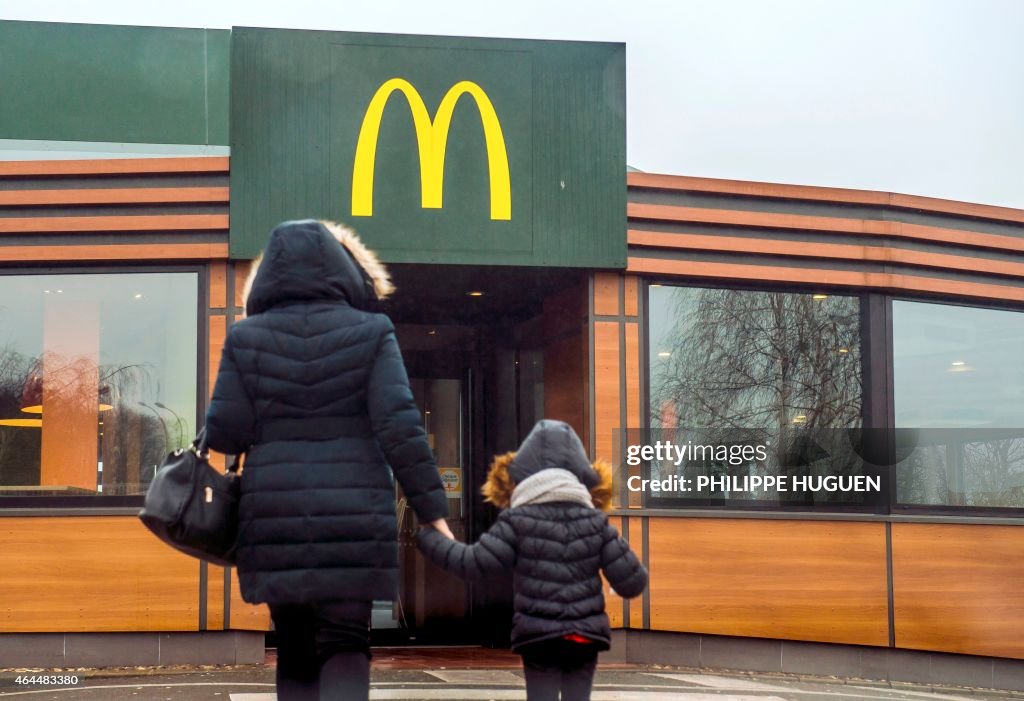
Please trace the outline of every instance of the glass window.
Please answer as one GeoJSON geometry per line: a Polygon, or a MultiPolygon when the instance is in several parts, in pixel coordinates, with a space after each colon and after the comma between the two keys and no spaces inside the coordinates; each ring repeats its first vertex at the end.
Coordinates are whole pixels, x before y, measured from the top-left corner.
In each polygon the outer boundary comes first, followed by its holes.
{"type": "Polygon", "coordinates": [[[650,285],[648,296],[650,432],[646,442],[668,441],[678,445],[760,445],[765,450],[738,460],[708,459],[708,454],[648,462],[651,479],[687,478],[690,490],[644,491],[647,499],[682,499],[688,503],[805,505],[842,502],[858,504],[878,501],[879,491],[846,491],[821,487],[822,477],[863,477],[865,468],[855,449],[862,420],[860,305],[858,297],[650,285]],[[786,476],[790,483],[775,487],[741,489],[755,477],[786,476]],[[728,477],[727,488],[714,489],[716,482],[699,489],[701,477],[728,477]]]}
{"type": "Polygon", "coordinates": [[[1024,312],[902,301],[893,301],[894,398],[898,448],[897,495],[898,503],[982,507],[1024,507],[1024,312]]]}
{"type": "Polygon", "coordinates": [[[106,495],[143,495],[156,467],[170,450],[188,444],[196,432],[198,275],[194,273],[136,273],[130,274],[0,275],[0,498],[15,496],[106,495]]]}

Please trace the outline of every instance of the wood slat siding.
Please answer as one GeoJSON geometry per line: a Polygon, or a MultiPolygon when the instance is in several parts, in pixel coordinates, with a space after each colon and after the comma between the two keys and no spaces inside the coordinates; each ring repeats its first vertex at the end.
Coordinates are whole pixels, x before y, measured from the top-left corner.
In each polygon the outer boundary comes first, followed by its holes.
{"type": "Polygon", "coordinates": [[[229,159],[225,157],[198,157],[190,158],[112,159],[53,161],[0,161],[0,264],[71,261],[167,261],[224,259],[228,256],[229,159]],[[79,234],[88,237],[89,244],[75,242],[79,234]],[[53,243],[39,243],[43,235],[53,243]]]}
{"type": "Polygon", "coordinates": [[[1008,526],[897,523],[892,526],[895,637],[897,647],[978,655],[1024,659],[1024,635],[1020,629],[1024,617],[1024,528],[1008,526]]]}
{"type": "Polygon", "coordinates": [[[644,173],[628,173],[627,180],[629,187],[686,192],[697,192],[755,197],[895,207],[915,210],[1009,221],[1024,222],[1024,211],[1018,209],[895,193],[851,189],[755,182],[644,173]]]}
{"type": "Polygon", "coordinates": [[[229,187],[166,188],[154,187],[141,188],[101,189],[97,188],[83,189],[20,190],[0,191],[0,207],[53,206],[77,206],[131,204],[173,204],[214,203],[229,204],[229,187]]]}
{"type": "Polygon", "coordinates": [[[651,518],[649,523],[651,628],[657,630],[881,646],[888,645],[888,629],[885,524],[877,523],[651,518]]]}
{"type": "Polygon", "coordinates": [[[53,160],[37,161],[0,161],[0,178],[19,177],[103,175],[189,174],[204,173],[226,173],[229,169],[229,157],[218,157],[201,156],[197,157],[122,159],[53,160]]]}
{"type": "Polygon", "coordinates": [[[59,233],[104,232],[180,231],[197,230],[225,230],[228,225],[228,215],[217,215],[109,216],[0,218],[0,234],[23,233],[59,233]]]}
{"type": "Polygon", "coordinates": [[[181,554],[158,540],[134,517],[12,517],[0,519],[0,550],[3,554],[3,565],[0,569],[0,591],[4,591],[0,608],[0,632],[198,631],[199,561],[181,554]]]}
{"type": "Polygon", "coordinates": [[[628,272],[694,280],[725,280],[870,289],[935,297],[1024,302],[1024,210],[890,193],[632,173],[627,180],[633,200],[628,203],[628,272]],[[927,215],[928,225],[897,220],[896,216],[927,215]],[[658,191],[658,204],[636,201],[642,193],[658,191]],[[653,231],[652,223],[672,225],[677,232],[653,231]],[[785,240],[777,232],[799,235],[801,240],[785,240]],[[722,261],[706,261],[708,253],[717,255],[722,261]],[[699,206],[702,195],[712,206],[699,206]],[[695,261],[694,251],[706,257],[695,261]],[[701,231],[685,231],[687,224],[701,231]],[[709,226],[722,233],[708,233],[709,226]],[[774,211],[756,211],[770,206],[774,211]]]}
{"type": "Polygon", "coordinates": [[[704,262],[629,257],[629,268],[631,272],[740,281],[757,281],[854,288],[928,293],[950,297],[967,297],[1007,301],[1024,302],[1024,287],[996,284],[983,284],[896,274],[820,269],[704,262]]]}

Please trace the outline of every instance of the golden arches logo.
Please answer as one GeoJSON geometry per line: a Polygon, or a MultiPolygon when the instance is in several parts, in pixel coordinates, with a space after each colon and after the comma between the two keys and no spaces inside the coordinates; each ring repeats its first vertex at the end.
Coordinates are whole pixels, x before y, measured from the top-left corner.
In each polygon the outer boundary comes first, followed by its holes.
{"type": "Polygon", "coordinates": [[[480,86],[470,81],[461,81],[452,86],[444,96],[432,120],[420,94],[412,84],[402,78],[391,78],[380,86],[369,103],[359,132],[354,161],[352,184],[352,215],[357,216],[372,216],[375,160],[381,120],[389,97],[396,91],[403,93],[410,107],[418,143],[421,183],[421,206],[426,209],[442,208],[445,155],[449,129],[456,105],[461,97],[468,94],[476,103],[483,128],[487,153],[490,185],[490,214],[492,220],[511,220],[511,192],[508,160],[502,129],[491,101],[480,86]]]}

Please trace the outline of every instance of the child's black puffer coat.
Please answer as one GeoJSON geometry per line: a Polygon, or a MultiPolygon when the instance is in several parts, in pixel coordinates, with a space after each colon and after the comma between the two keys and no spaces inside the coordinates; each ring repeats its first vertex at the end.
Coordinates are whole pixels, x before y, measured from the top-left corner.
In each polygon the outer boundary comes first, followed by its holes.
{"type": "MultiPolygon", "coordinates": [[[[512,636],[513,650],[532,643],[575,633],[592,639],[607,650],[611,637],[600,575],[601,570],[617,594],[629,598],[641,594],[647,583],[647,571],[601,510],[575,501],[543,501],[511,507],[501,512],[495,524],[472,546],[452,541],[430,527],[420,530],[420,548],[433,563],[459,576],[473,580],[511,570],[514,574],[514,614],[512,636]]],[[[566,423],[544,420],[537,425],[518,452],[507,474],[518,484],[542,470],[570,471],[586,486],[595,486],[598,480],[575,433],[566,423]]]]}

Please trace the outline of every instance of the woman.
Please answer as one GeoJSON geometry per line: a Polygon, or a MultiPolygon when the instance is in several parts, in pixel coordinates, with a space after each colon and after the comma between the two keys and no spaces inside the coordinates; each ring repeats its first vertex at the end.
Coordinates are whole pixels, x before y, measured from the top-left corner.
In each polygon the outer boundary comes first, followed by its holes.
{"type": "Polygon", "coordinates": [[[243,600],[269,605],[278,641],[277,688],[280,701],[369,698],[369,625],[372,600],[391,597],[397,588],[398,562],[393,471],[421,522],[432,524],[450,537],[446,523],[447,501],[411,392],[390,319],[370,310],[393,289],[383,267],[351,232],[333,223],[305,220],[284,223],[275,228],[247,291],[246,318],[230,327],[205,425],[210,448],[229,454],[247,451],[240,504],[237,567],[243,600]]]}

